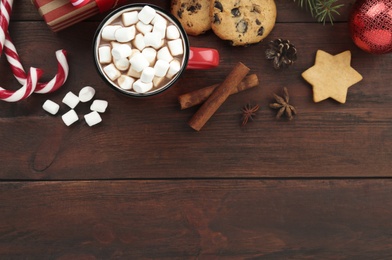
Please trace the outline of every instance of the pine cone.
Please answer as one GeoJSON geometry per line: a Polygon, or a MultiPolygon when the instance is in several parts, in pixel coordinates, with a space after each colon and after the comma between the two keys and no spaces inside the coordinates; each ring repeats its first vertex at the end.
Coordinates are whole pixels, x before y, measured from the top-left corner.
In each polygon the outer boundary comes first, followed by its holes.
{"type": "Polygon", "coordinates": [[[282,67],[287,67],[295,62],[297,58],[297,51],[294,45],[290,43],[290,40],[276,39],[275,40],[270,42],[269,44],[269,48],[266,50],[265,55],[266,53],[266,58],[270,60],[273,60],[273,64],[275,69],[278,69],[282,67]]]}

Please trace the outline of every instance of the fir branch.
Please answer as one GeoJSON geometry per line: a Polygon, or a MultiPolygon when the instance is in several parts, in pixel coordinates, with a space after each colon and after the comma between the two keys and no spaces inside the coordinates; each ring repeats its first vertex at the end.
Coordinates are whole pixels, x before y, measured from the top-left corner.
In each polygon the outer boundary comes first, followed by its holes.
{"type": "MultiPolygon", "coordinates": [[[[340,0],[299,0],[298,1],[298,5],[302,8],[304,8],[309,11],[310,11],[312,17],[316,18],[318,22],[322,22],[324,25],[328,17],[328,19],[332,25],[333,24],[334,16],[333,17],[334,14],[339,15],[338,9],[344,6],[344,4],[335,4],[340,0]]],[[[297,0],[294,0],[295,3],[297,0]]]]}

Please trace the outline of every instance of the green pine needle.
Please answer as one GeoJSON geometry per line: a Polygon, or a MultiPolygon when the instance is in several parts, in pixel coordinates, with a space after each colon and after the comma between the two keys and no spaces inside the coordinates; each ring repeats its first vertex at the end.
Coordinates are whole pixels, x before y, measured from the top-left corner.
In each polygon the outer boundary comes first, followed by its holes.
{"type": "MultiPolygon", "coordinates": [[[[324,25],[328,17],[328,19],[332,25],[333,24],[334,16],[333,17],[334,14],[339,15],[338,9],[344,6],[344,4],[335,4],[340,0],[298,0],[298,1],[298,3],[301,8],[305,8],[306,10],[310,11],[312,17],[316,18],[318,22],[322,22],[324,25]]],[[[295,3],[297,0],[294,0],[295,3]]]]}

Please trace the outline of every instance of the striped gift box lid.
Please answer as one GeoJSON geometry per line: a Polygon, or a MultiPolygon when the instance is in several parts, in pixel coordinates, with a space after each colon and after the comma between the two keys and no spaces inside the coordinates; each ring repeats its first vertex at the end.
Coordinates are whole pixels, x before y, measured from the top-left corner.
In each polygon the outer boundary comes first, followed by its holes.
{"type": "Polygon", "coordinates": [[[76,7],[72,4],[70,0],[32,0],[32,3],[37,7],[38,11],[52,31],[57,32],[62,30],[86,19],[100,13],[111,9],[117,7],[119,3],[123,2],[123,0],[91,0],[87,3],[80,7],[76,7]]]}

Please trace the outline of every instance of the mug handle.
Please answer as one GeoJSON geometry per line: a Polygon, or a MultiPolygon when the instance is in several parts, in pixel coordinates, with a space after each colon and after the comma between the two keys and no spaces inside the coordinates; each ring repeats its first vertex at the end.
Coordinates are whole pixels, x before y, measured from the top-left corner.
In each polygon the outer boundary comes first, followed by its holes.
{"type": "Polygon", "coordinates": [[[188,62],[187,69],[209,69],[217,67],[219,64],[219,53],[216,49],[206,48],[190,47],[190,53],[188,62]]]}

